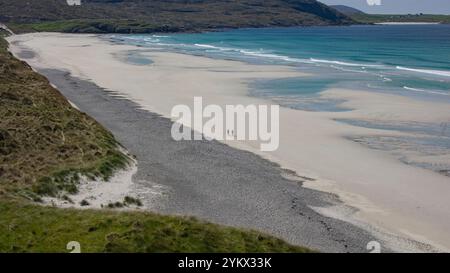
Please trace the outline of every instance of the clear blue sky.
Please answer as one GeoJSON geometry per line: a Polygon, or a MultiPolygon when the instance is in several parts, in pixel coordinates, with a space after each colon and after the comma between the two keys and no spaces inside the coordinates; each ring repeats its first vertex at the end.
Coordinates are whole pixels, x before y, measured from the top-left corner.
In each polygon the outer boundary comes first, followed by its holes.
{"type": "Polygon", "coordinates": [[[339,4],[354,7],[368,13],[389,14],[399,14],[418,13],[441,14],[450,14],[450,0],[318,0],[326,4],[337,5],[339,4]],[[370,6],[367,2],[378,2],[381,1],[381,5],[370,6]]]}

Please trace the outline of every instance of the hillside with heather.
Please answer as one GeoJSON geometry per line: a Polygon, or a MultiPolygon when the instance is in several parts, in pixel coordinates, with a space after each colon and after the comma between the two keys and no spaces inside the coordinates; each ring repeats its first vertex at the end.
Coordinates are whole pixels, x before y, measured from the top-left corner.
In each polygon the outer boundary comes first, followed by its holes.
{"type": "Polygon", "coordinates": [[[355,8],[349,6],[341,5],[332,5],[329,7],[331,7],[340,12],[346,15],[350,16],[360,14],[365,14],[364,12],[355,8]]]}
{"type": "Polygon", "coordinates": [[[74,32],[117,32],[121,33],[167,31],[175,32],[182,31],[194,31],[226,28],[249,27],[285,26],[336,25],[353,23],[352,19],[329,7],[314,0],[186,0],[83,0],[81,6],[69,6],[65,0],[48,0],[30,1],[18,0],[0,0],[0,21],[15,26],[17,30],[29,31],[36,30],[74,32]]]}

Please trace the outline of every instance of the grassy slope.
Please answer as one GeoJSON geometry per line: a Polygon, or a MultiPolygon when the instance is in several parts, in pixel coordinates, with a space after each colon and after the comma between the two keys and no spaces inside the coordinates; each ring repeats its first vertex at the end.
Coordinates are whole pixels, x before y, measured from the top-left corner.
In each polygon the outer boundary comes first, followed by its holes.
{"type": "Polygon", "coordinates": [[[112,135],[93,119],[73,108],[58,91],[51,87],[46,79],[33,71],[24,63],[19,61],[6,51],[7,43],[1,36],[5,34],[0,31],[0,111],[1,116],[0,127],[0,252],[68,252],[65,245],[71,241],[80,241],[83,252],[308,252],[305,248],[292,246],[276,238],[256,232],[224,227],[195,220],[191,218],[165,216],[140,212],[117,212],[109,210],[79,210],[44,207],[35,203],[31,199],[38,200],[40,195],[56,195],[63,191],[76,192],[76,172],[107,177],[117,168],[126,165],[127,157],[117,150],[117,144],[112,135]]]}
{"type": "Polygon", "coordinates": [[[79,172],[86,175],[108,178],[115,169],[126,167],[129,159],[118,149],[118,145],[113,136],[96,121],[72,107],[69,103],[57,90],[50,86],[46,78],[36,73],[26,64],[16,59],[6,51],[5,42],[2,38],[3,47],[0,51],[0,117],[0,191],[0,195],[7,195],[11,197],[26,197],[37,200],[36,194],[54,196],[63,191],[75,194],[79,172]]]}
{"type": "Polygon", "coordinates": [[[81,244],[82,252],[227,252],[308,252],[306,249],[289,245],[278,239],[256,232],[224,227],[199,221],[191,218],[164,216],[149,213],[137,212],[94,211],[84,210],[61,209],[14,203],[0,202],[0,211],[2,215],[0,219],[0,252],[66,252],[66,244],[71,241],[77,241],[81,244]]]}

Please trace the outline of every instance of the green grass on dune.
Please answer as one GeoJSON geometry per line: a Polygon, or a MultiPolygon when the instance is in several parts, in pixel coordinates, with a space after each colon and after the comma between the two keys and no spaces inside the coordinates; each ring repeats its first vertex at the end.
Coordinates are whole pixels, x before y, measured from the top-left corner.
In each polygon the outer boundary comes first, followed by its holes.
{"type": "Polygon", "coordinates": [[[4,38],[10,35],[9,34],[5,29],[0,28],[0,53],[4,53],[8,46],[8,44],[6,40],[4,38]]]}
{"type": "Polygon", "coordinates": [[[57,196],[60,192],[77,193],[77,185],[80,175],[107,179],[113,174],[115,170],[123,168],[128,164],[130,159],[120,151],[119,145],[112,134],[92,118],[74,108],[70,104],[56,89],[51,86],[46,78],[33,71],[29,66],[13,57],[7,50],[6,41],[0,37],[0,189],[0,196],[5,195],[36,200],[40,199],[37,195],[57,196]]]}
{"type": "Polygon", "coordinates": [[[80,243],[82,252],[111,252],[115,253],[130,252],[160,253],[169,252],[246,252],[310,252],[304,248],[292,246],[276,238],[256,232],[224,227],[190,218],[157,215],[152,213],[103,211],[50,208],[11,202],[0,202],[0,252],[69,252],[66,248],[67,242],[76,241],[80,243]]]}

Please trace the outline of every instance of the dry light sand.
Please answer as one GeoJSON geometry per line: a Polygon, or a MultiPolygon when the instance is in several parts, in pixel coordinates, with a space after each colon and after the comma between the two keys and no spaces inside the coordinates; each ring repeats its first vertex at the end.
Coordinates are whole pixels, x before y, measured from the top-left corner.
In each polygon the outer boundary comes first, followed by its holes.
{"type": "MultiPolygon", "coordinates": [[[[356,110],[345,112],[333,113],[323,112],[319,113],[280,108],[280,148],[273,152],[259,152],[259,142],[228,142],[231,146],[251,151],[294,171],[299,175],[316,178],[306,186],[316,189],[337,193],[343,201],[360,210],[352,216],[343,215],[332,208],[317,208],[321,213],[345,219],[376,232],[382,231],[428,243],[442,250],[450,250],[450,178],[431,171],[404,164],[385,152],[370,149],[347,139],[351,136],[391,135],[396,133],[352,126],[334,121],[335,118],[342,118],[393,121],[448,122],[450,115],[450,109],[447,104],[415,101],[404,97],[346,90],[328,90],[322,94],[327,97],[345,99],[344,105],[356,110]]],[[[25,60],[35,68],[50,68],[70,71],[74,77],[91,80],[101,87],[119,92],[148,110],[168,117],[173,106],[178,104],[193,105],[193,96],[202,96],[205,104],[270,104],[271,102],[248,96],[248,83],[255,79],[262,79],[309,76],[300,73],[289,67],[270,65],[252,65],[239,62],[222,60],[166,52],[159,50],[112,44],[96,36],[91,35],[45,34],[16,35],[9,38],[12,51],[18,54],[25,47],[36,53],[34,57],[25,60]],[[140,50],[142,55],[152,60],[153,64],[139,65],[125,62],[117,57],[129,50],[140,50]]]]}

